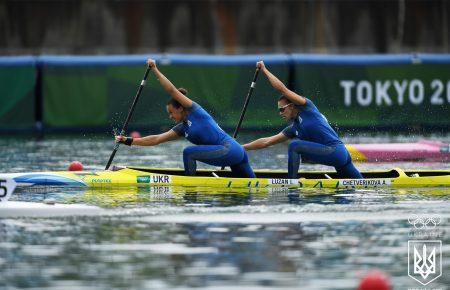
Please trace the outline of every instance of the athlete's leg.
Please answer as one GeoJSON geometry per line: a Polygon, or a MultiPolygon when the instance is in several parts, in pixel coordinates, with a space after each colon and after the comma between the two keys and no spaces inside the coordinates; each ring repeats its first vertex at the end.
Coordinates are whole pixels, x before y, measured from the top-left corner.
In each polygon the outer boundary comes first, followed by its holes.
{"type": "Polygon", "coordinates": [[[186,175],[195,175],[196,169],[196,161],[200,161],[210,165],[219,166],[230,166],[234,176],[239,177],[255,177],[252,169],[249,163],[247,155],[244,149],[235,140],[230,142],[226,142],[222,145],[199,145],[186,147],[183,152],[183,158],[186,175]]]}
{"type": "MultiPolygon", "coordinates": [[[[328,146],[316,143],[300,140],[297,143],[293,144],[293,150],[300,155],[300,154],[305,157],[305,159],[311,160],[314,164],[315,163],[332,166],[335,167],[337,173],[340,178],[350,178],[361,179],[363,178],[359,171],[355,167],[352,162],[351,157],[346,148],[344,144],[339,144],[335,146],[328,146]]],[[[298,171],[298,165],[292,165],[297,167],[295,173],[298,171]]],[[[295,154],[294,159],[295,161],[295,154]]]]}
{"type": "Polygon", "coordinates": [[[336,170],[339,176],[339,177],[344,178],[363,179],[363,177],[356,167],[355,168],[354,164],[351,162],[346,165],[342,167],[338,168],[336,166],[336,170]]]}
{"type": "Polygon", "coordinates": [[[219,166],[228,166],[235,165],[241,162],[244,157],[245,151],[235,140],[230,142],[226,142],[222,145],[199,145],[186,147],[183,152],[183,158],[185,169],[186,175],[195,175],[196,167],[196,161],[200,161],[210,165],[219,166]]]}
{"type": "Polygon", "coordinates": [[[186,147],[183,151],[183,159],[185,171],[185,175],[195,175],[196,171],[196,160],[212,165],[221,166],[223,162],[219,163],[214,161],[222,161],[222,157],[226,156],[230,150],[230,148],[222,145],[196,145],[186,147]]]}
{"type": "Polygon", "coordinates": [[[238,177],[243,177],[254,178],[256,177],[249,163],[248,157],[245,151],[244,153],[244,157],[241,162],[235,165],[230,166],[231,169],[233,173],[233,176],[238,177]]]}
{"type": "Polygon", "coordinates": [[[356,167],[355,167],[353,163],[350,155],[344,145],[343,147],[337,148],[337,150],[346,151],[341,154],[346,154],[347,156],[347,161],[345,165],[344,166],[336,167],[335,168],[337,172],[339,177],[344,178],[364,179],[363,178],[363,177],[356,167]]]}
{"type": "Polygon", "coordinates": [[[329,156],[334,152],[335,148],[330,146],[323,145],[321,144],[297,139],[293,141],[289,144],[288,151],[288,178],[292,179],[296,179],[299,167],[301,160],[301,156],[304,155],[308,159],[316,163],[327,165],[332,165],[327,162],[327,156],[329,156]]]}

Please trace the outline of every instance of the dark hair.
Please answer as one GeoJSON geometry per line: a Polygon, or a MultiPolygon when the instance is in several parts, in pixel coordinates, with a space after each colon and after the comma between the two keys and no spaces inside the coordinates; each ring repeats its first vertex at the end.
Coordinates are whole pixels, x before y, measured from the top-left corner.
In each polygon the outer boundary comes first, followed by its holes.
{"type": "MultiPolygon", "coordinates": [[[[178,101],[173,98],[171,98],[167,103],[167,105],[170,105],[177,109],[183,106],[178,102],[178,101]]],[[[182,93],[183,95],[187,95],[187,90],[183,88],[178,88],[178,91],[182,93]]]]}
{"type": "Polygon", "coordinates": [[[288,103],[292,103],[286,96],[282,95],[278,98],[278,101],[282,101],[283,99],[286,103],[290,104],[288,103]]]}
{"type": "Polygon", "coordinates": [[[178,91],[182,93],[182,94],[186,96],[188,92],[185,88],[180,88],[182,87],[178,88],[178,91]]]}

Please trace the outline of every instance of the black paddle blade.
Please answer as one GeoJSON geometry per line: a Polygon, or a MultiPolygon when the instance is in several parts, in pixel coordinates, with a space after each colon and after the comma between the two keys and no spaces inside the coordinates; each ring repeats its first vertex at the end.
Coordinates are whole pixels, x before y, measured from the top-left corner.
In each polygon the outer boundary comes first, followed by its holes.
{"type": "MultiPolygon", "coordinates": [[[[132,104],[129,111],[125,122],[123,126],[121,131],[121,135],[124,135],[127,129],[129,121],[130,121],[138,100],[141,94],[143,87],[145,86],[146,80],[150,71],[150,67],[147,66],[143,79],[141,82],[139,87],[132,104]]],[[[116,144],[112,153],[111,154],[107,164],[104,170],[108,170],[110,166],[119,147],[119,143],[116,143],[116,144]]]]}

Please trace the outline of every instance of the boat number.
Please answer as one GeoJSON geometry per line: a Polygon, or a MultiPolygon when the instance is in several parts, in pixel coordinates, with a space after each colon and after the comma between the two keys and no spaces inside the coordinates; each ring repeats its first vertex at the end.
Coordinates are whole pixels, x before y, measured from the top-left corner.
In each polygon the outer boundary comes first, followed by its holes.
{"type": "Polygon", "coordinates": [[[4,202],[7,201],[13,192],[16,186],[14,179],[10,179],[3,177],[4,178],[0,178],[0,202],[4,202]]]}
{"type": "Polygon", "coordinates": [[[152,178],[152,182],[155,183],[170,183],[170,177],[167,175],[153,175],[152,178]]]}
{"type": "Polygon", "coordinates": [[[0,198],[2,198],[6,196],[8,191],[7,190],[6,184],[6,180],[1,179],[0,182],[0,198]],[[4,184],[5,184],[6,185],[2,185],[4,184]]]}

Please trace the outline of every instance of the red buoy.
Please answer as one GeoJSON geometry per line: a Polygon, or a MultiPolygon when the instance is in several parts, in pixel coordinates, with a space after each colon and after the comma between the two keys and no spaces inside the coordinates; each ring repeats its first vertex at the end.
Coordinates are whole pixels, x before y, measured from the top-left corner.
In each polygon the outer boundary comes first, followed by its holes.
{"type": "Polygon", "coordinates": [[[141,134],[137,131],[133,131],[130,133],[130,137],[135,138],[141,138],[141,134]]]}
{"type": "Polygon", "coordinates": [[[371,270],[365,274],[363,278],[361,280],[358,287],[358,290],[389,290],[392,288],[391,287],[388,275],[384,272],[380,270],[376,269],[375,270],[371,270]]]}
{"type": "Polygon", "coordinates": [[[70,171],[81,171],[83,170],[83,166],[81,162],[77,161],[72,161],[69,166],[68,169],[70,171]]]}

